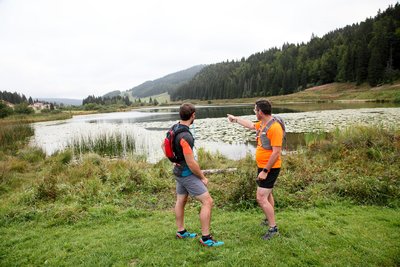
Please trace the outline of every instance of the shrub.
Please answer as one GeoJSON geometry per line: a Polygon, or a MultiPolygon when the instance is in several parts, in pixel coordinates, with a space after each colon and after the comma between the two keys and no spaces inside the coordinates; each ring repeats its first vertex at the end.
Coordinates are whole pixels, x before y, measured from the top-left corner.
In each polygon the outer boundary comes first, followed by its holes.
{"type": "Polygon", "coordinates": [[[34,111],[30,106],[29,108],[28,103],[20,103],[22,104],[18,104],[14,106],[14,112],[18,114],[30,114],[34,113],[34,111]]]}
{"type": "Polygon", "coordinates": [[[400,103],[400,93],[398,92],[395,96],[394,100],[392,101],[395,103],[400,103]]]}
{"type": "Polygon", "coordinates": [[[13,113],[13,109],[9,107],[4,103],[1,100],[0,103],[0,118],[4,118],[12,114],[13,113]]]}
{"type": "Polygon", "coordinates": [[[40,148],[28,148],[20,151],[18,155],[19,155],[20,158],[27,161],[31,163],[36,163],[42,161],[46,156],[45,152],[40,148]]]}
{"type": "Polygon", "coordinates": [[[50,200],[54,201],[57,198],[59,191],[57,187],[57,181],[54,177],[50,176],[51,177],[45,177],[40,183],[37,187],[36,194],[36,199],[47,201],[45,200],[50,200]]]}

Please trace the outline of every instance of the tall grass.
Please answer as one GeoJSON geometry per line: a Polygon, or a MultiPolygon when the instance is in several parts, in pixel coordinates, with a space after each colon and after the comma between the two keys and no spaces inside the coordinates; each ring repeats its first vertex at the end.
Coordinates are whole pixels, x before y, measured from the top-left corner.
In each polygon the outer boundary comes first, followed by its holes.
{"type": "MultiPolygon", "coordinates": [[[[56,202],[63,206],[72,204],[78,207],[90,206],[94,204],[113,204],[140,209],[162,209],[173,206],[174,198],[174,184],[171,164],[165,159],[155,164],[148,163],[141,157],[119,157],[126,153],[125,146],[129,147],[133,151],[133,143],[124,146],[124,139],[120,136],[115,138],[105,137],[89,145],[83,141],[84,146],[75,146],[75,153],[81,153],[81,160],[74,161],[71,149],[45,159],[37,152],[19,153],[17,157],[5,158],[0,165],[0,173],[4,173],[4,181],[11,181],[17,177],[32,177],[26,186],[31,189],[13,196],[19,200],[8,206],[29,204],[36,206],[40,203],[56,202]],[[118,156],[117,160],[110,160],[101,155],[118,156]]],[[[399,184],[400,170],[400,132],[371,127],[363,127],[353,126],[346,130],[334,133],[329,139],[314,143],[299,153],[283,156],[283,165],[275,190],[277,208],[326,206],[339,201],[350,201],[356,204],[378,205],[396,207],[400,206],[400,188],[399,184]]],[[[228,210],[239,210],[257,207],[255,196],[256,165],[254,159],[250,156],[238,161],[229,160],[220,155],[214,155],[199,149],[199,161],[202,169],[238,167],[235,173],[224,173],[209,175],[210,183],[208,187],[215,201],[215,206],[228,210]]],[[[14,189],[7,185],[4,190],[9,191],[14,189]]]]}
{"type": "MultiPolygon", "coordinates": [[[[268,262],[274,265],[310,265],[399,266],[398,256],[400,191],[400,131],[369,127],[352,126],[342,131],[337,131],[328,138],[313,142],[297,154],[290,154],[283,157],[283,166],[274,191],[277,219],[282,236],[267,243],[259,238],[267,230],[258,226],[262,216],[255,198],[256,165],[252,155],[236,162],[200,149],[198,154],[201,167],[205,169],[237,167],[237,172],[208,175],[209,183],[208,188],[214,200],[215,206],[213,213],[212,232],[227,244],[220,249],[212,250],[200,247],[197,240],[177,240],[173,238],[175,229],[172,209],[175,201],[175,188],[171,163],[165,159],[155,164],[148,163],[142,158],[120,158],[111,160],[93,152],[82,153],[80,160],[73,160],[73,150],[67,150],[46,158],[43,152],[30,148],[24,148],[15,153],[0,150],[0,226],[2,238],[0,238],[0,265],[122,265],[165,266],[170,265],[259,266],[268,262]]],[[[196,231],[200,229],[198,219],[199,203],[189,198],[186,216],[188,229],[196,231]]],[[[104,136],[101,147],[106,147],[104,154],[111,155],[110,146],[123,147],[124,137],[109,142],[104,136]]]]}
{"type": "Polygon", "coordinates": [[[4,150],[5,149],[12,149],[10,150],[16,149],[20,146],[27,142],[28,138],[32,136],[34,134],[34,130],[33,129],[30,125],[26,124],[17,124],[13,125],[3,125],[0,129],[0,149],[4,150]]]}
{"type": "Polygon", "coordinates": [[[400,92],[397,92],[394,98],[393,102],[396,103],[400,103],[400,92]]]}
{"type": "Polygon", "coordinates": [[[306,201],[310,205],[316,205],[326,203],[334,199],[348,199],[358,204],[370,204],[396,206],[400,206],[400,187],[399,183],[400,169],[400,130],[385,130],[380,127],[370,127],[353,125],[341,131],[337,130],[333,133],[332,139],[314,143],[303,153],[288,156],[284,161],[284,174],[279,181],[283,183],[282,194],[287,201],[286,205],[303,205],[298,203],[306,201]]]}
{"type": "Polygon", "coordinates": [[[75,155],[82,155],[89,152],[98,154],[103,156],[114,157],[124,157],[128,155],[133,155],[135,151],[135,140],[132,136],[128,135],[124,135],[120,133],[116,133],[112,134],[102,134],[99,136],[92,136],[84,137],[82,136],[73,140],[73,141],[66,146],[71,149],[75,155]]]}
{"type": "Polygon", "coordinates": [[[21,124],[21,123],[25,124],[39,122],[43,121],[64,120],[72,118],[72,114],[68,112],[51,112],[49,113],[45,113],[23,114],[17,114],[9,116],[0,120],[0,126],[3,127],[3,125],[10,125],[21,124]]]}
{"type": "Polygon", "coordinates": [[[311,146],[318,145],[320,142],[324,142],[330,138],[330,134],[326,132],[312,132],[308,133],[304,133],[304,137],[305,145],[309,147],[311,146]]]}

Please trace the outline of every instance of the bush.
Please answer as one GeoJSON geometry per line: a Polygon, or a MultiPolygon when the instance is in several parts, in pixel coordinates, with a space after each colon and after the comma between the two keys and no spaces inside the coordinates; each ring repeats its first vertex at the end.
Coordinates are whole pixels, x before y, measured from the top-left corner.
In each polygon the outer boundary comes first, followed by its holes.
{"type": "Polygon", "coordinates": [[[82,107],[84,107],[84,110],[99,110],[101,107],[102,106],[94,103],[88,103],[90,104],[86,104],[82,107]]]}
{"type": "Polygon", "coordinates": [[[47,201],[45,200],[50,200],[55,201],[59,193],[59,191],[57,187],[57,179],[51,176],[49,177],[45,177],[40,183],[37,188],[36,195],[36,199],[47,201]]]}
{"type": "Polygon", "coordinates": [[[28,148],[20,151],[18,155],[19,155],[19,157],[31,163],[36,163],[42,161],[46,156],[45,152],[42,149],[38,148],[28,148]]]}
{"type": "Polygon", "coordinates": [[[14,112],[18,114],[30,114],[34,113],[34,111],[30,106],[29,108],[28,103],[20,103],[22,104],[18,104],[14,106],[14,112]]]}
{"type": "Polygon", "coordinates": [[[4,103],[0,100],[0,118],[4,118],[12,114],[13,113],[13,109],[9,107],[4,103]]]}
{"type": "Polygon", "coordinates": [[[398,92],[395,96],[394,101],[393,99],[394,103],[400,103],[400,93],[398,92]]]}

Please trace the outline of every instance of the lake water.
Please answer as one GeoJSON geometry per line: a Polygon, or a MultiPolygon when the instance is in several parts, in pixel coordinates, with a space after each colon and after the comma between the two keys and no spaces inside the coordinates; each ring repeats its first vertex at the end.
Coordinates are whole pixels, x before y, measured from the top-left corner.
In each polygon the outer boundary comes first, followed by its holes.
{"type": "MultiPolygon", "coordinates": [[[[162,141],[168,128],[179,120],[178,106],[170,107],[146,108],[123,112],[75,116],[71,119],[63,121],[43,122],[34,124],[35,134],[31,141],[32,145],[41,147],[49,155],[64,148],[75,139],[82,137],[94,137],[106,134],[120,133],[133,136],[135,141],[136,153],[146,155],[149,162],[156,162],[163,157],[160,147],[162,141]]],[[[310,104],[278,106],[273,107],[273,113],[278,114],[285,120],[287,131],[287,146],[289,150],[304,144],[304,133],[311,132],[327,132],[337,128],[343,128],[350,124],[375,124],[387,127],[400,127],[400,107],[395,105],[378,103],[343,103],[337,104],[323,103],[321,104],[310,104]]],[[[196,106],[196,120],[191,130],[196,139],[196,148],[202,147],[211,152],[218,152],[232,159],[238,159],[244,157],[248,153],[254,154],[255,148],[255,141],[254,132],[247,130],[236,124],[228,123],[226,116],[227,112],[251,120],[256,120],[253,110],[255,105],[204,106],[196,106]]]]}

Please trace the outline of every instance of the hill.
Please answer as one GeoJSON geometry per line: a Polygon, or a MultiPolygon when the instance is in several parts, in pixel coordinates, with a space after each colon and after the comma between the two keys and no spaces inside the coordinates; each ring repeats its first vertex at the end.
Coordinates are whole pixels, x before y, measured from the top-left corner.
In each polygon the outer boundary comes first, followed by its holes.
{"type": "Polygon", "coordinates": [[[69,106],[78,106],[82,105],[82,101],[81,99],[77,99],[61,98],[38,98],[38,100],[43,101],[44,101],[52,103],[61,104],[69,106]]]}
{"type": "Polygon", "coordinates": [[[131,89],[126,91],[134,97],[139,97],[139,98],[152,96],[161,94],[167,92],[170,94],[176,90],[177,88],[191,80],[195,75],[205,67],[205,65],[198,65],[193,67],[167,75],[161,78],[151,81],[147,81],[142,84],[131,89]]]}
{"type": "Polygon", "coordinates": [[[398,3],[382,12],[380,10],[374,18],[369,18],[362,22],[353,24],[340,29],[333,30],[322,37],[313,35],[308,43],[294,44],[284,43],[281,48],[274,48],[253,54],[238,61],[228,61],[210,65],[202,69],[190,82],[183,85],[170,95],[172,100],[198,99],[205,100],[241,98],[252,98],[250,97],[284,95],[302,91],[308,88],[335,82],[344,83],[350,82],[359,85],[366,83],[373,87],[392,82],[400,77],[400,4],[398,3]]]}
{"type": "MultiPolygon", "coordinates": [[[[312,87],[299,92],[285,95],[269,96],[264,96],[264,95],[248,98],[220,99],[212,100],[201,100],[189,99],[187,100],[199,104],[206,104],[211,102],[213,104],[224,104],[247,103],[253,103],[260,98],[266,98],[276,104],[292,104],[301,103],[334,102],[338,103],[345,102],[391,102],[400,103],[400,79],[390,84],[386,84],[374,87],[372,87],[366,83],[359,85],[355,83],[333,83],[312,87]]],[[[181,103],[181,101],[177,101],[173,103],[181,103]]]]}
{"type": "Polygon", "coordinates": [[[287,95],[275,96],[268,98],[275,102],[297,102],[338,101],[338,102],[345,101],[392,101],[400,97],[400,81],[397,81],[392,84],[386,84],[374,87],[372,87],[367,84],[358,85],[355,83],[333,83],[312,87],[300,92],[287,95]]]}
{"type": "Polygon", "coordinates": [[[110,92],[102,96],[105,98],[111,98],[117,96],[122,96],[121,91],[117,90],[110,92]]]}

